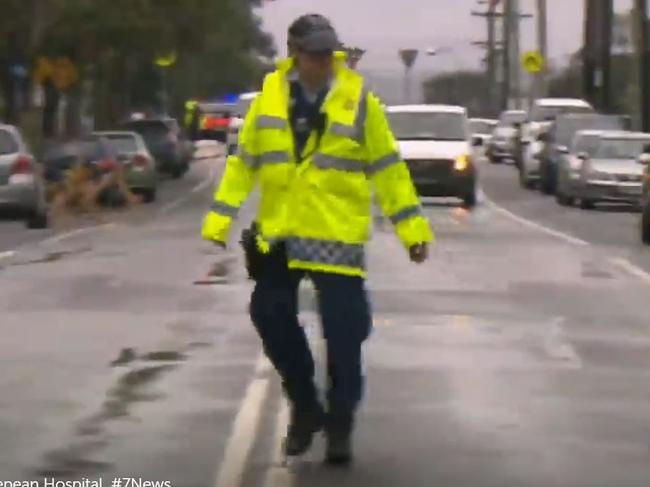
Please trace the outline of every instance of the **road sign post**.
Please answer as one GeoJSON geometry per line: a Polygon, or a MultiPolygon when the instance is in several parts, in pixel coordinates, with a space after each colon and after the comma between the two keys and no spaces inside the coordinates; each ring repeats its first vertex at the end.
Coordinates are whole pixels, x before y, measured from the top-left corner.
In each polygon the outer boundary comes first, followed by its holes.
{"type": "Polygon", "coordinates": [[[408,103],[412,102],[411,87],[411,72],[416,60],[419,53],[419,49],[400,49],[399,54],[405,67],[404,90],[404,97],[406,102],[408,103]]]}

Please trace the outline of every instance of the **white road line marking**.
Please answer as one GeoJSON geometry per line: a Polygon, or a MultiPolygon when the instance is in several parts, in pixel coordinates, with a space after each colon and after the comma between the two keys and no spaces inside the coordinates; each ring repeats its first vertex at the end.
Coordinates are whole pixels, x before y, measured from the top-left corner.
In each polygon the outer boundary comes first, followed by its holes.
{"type": "MultiPolygon", "coordinates": [[[[217,171],[215,169],[211,169],[209,173],[207,178],[195,185],[190,191],[190,193],[196,193],[201,191],[212,184],[214,184],[214,180],[216,179],[216,175],[217,171]]],[[[159,210],[159,214],[163,215],[166,214],[180,206],[187,201],[189,195],[185,195],[165,205],[159,210]]]]}
{"type": "Polygon", "coordinates": [[[272,464],[266,475],[264,483],[264,487],[292,487],[295,483],[295,477],[291,469],[282,465],[284,458],[284,450],[283,445],[289,422],[289,408],[287,402],[282,398],[276,421],[273,444],[272,459],[272,464]]]}
{"type": "MultiPolygon", "coordinates": [[[[214,485],[216,487],[238,487],[242,485],[243,475],[247,462],[258,432],[262,411],[269,387],[270,380],[266,378],[254,378],[249,384],[239,410],[234,421],[232,430],[214,485]]],[[[256,366],[256,371],[265,366],[260,363],[265,359],[262,354],[256,366]]]]}
{"type": "Polygon", "coordinates": [[[544,336],[543,345],[546,353],[554,360],[559,360],[572,365],[575,368],[582,368],[582,361],[574,348],[568,341],[564,334],[563,327],[565,320],[562,316],[552,320],[545,328],[546,332],[544,336]]]}
{"type": "Polygon", "coordinates": [[[502,207],[487,197],[485,195],[485,203],[494,210],[503,215],[523,225],[537,230],[565,241],[573,245],[580,246],[589,246],[590,243],[566,233],[556,230],[520,216],[502,207]]]}
{"type": "Polygon", "coordinates": [[[39,242],[39,244],[46,244],[58,243],[69,238],[85,233],[113,227],[117,225],[113,222],[102,224],[82,227],[74,230],[55,235],[39,242]]]}
{"type": "Polygon", "coordinates": [[[611,258],[610,262],[617,266],[624,271],[640,279],[646,283],[650,285],[650,273],[631,263],[628,259],[622,258],[611,258]]]}
{"type": "Polygon", "coordinates": [[[0,260],[14,256],[16,252],[14,251],[3,251],[5,252],[0,252],[0,260]]]}

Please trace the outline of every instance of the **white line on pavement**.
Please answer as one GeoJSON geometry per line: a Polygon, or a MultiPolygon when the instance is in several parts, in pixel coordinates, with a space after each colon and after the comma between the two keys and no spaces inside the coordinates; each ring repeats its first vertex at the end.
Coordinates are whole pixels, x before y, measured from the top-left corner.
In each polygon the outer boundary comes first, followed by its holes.
{"type": "Polygon", "coordinates": [[[264,487],[292,487],[295,482],[295,476],[289,467],[281,465],[284,459],[283,445],[289,422],[289,409],[286,400],[282,399],[276,421],[272,457],[272,464],[266,475],[264,487]]]}
{"type": "Polygon", "coordinates": [[[215,482],[214,487],[238,487],[242,485],[244,471],[258,431],[263,406],[266,399],[270,381],[268,377],[261,378],[257,377],[258,371],[266,369],[266,358],[261,353],[255,369],[257,375],[250,383],[246,391],[244,398],[234,421],[233,427],[215,482]]]}
{"type": "Polygon", "coordinates": [[[485,195],[485,203],[499,213],[521,224],[545,233],[565,241],[573,245],[580,246],[589,246],[590,244],[583,240],[566,233],[556,230],[520,216],[502,207],[487,197],[485,195]]]}
{"type": "Polygon", "coordinates": [[[7,258],[9,258],[15,255],[15,251],[3,251],[5,252],[0,252],[0,260],[7,258]]]}
{"type": "MultiPolygon", "coordinates": [[[[190,191],[190,193],[196,193],[201,191],[213,184],[217,173],[216,169],[211,168],[207,178],[195,185],[190,191]]],[[[185,195],[165,205],[159,210],[159,214],[163,215],[166,214],[180,206],[187,201],[189,195],[185,195]]]]}
{"type": "Polygon", "coordinates": [[[610,262],[617,266],[624,271],[640,279],[646,283],[650,285],[650,273],[631,263],[628,259],[622,258],[611,258],[610,262]]]}
{"type": "Polygon", "coordinates": [[[86,226],[73,230],[55,235],[39,242],[41,244],[48,244],[57,243],[72,237],[85,233],[113,227],[117,225],[113,222],[103,224],[86,226]]]}

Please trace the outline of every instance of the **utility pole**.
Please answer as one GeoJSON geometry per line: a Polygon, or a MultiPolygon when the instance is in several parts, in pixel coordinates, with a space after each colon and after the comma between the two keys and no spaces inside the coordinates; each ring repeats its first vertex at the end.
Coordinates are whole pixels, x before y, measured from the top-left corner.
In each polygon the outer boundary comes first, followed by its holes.
{"type": "Polygon", "coordinates": [[[585,43],[583,47],[583,86],[584,96],[600,110],[606,112],[611,109],[611,47],[613,16],[613,0],[585,0],[585,43]]]}
{"type": "Polygon", "coordinates": [[[486,91],[488,112],[493,115],[500,109],[495,101],[498,97],[497,62],[498,58],[497,53],[496,24],[498,18],[502,17],[502,14],[497,12],[497,6],[500,0],[488,0],[488,8],[486,12],[479,12],[473,11],[472,16],[485,18],[487,22],[487,42],[475,42],[472,44],[482,48],[487,49],[486,60],[486,68],[487,86],[486,91]]]}
{"type": "Polygon", "coordinates": [[[594,51],[594,40],[596,36],[595,14],[597,7],[595,0],[584,0],[584,38],[582,52],[582,74],[583,96],[586,100],[595,105],[595,85],[594,80],[596,68],[596,57],[594,51]]]}
{"type": "Polygon", "coordinates": [[[544,67],[538,76],[539,84],[538,92],[541,97],[546,96],[547,90],[548,49],[547,32],[547,4],[546,0],[537,0],[537,20],[538,48],[544,60],[544,67]]]}
{"type": "Polygon", "coordinates": [[[650,39],[647,0],[635,0],[635,16],[638,20],[638,35],[636,40],[637,44],[637,53],[639,57],[639,77],[640,95],[641,117],[642,130],[650,133],[650,39]]]}
{"type": "Polygon", "coordinates": [[[502,94],[502,109],[507,110],[509,107],[509,102],[511,91],[511,50],[512,30],[513,18],[512,5],[513,7],[512,0],[504,0],[504,16],[502,38],[503,49],[502,58],[503,67],[502,69],[503,73],[502,94]]]}
{"type": "Polygon", "coordinates": [[[600,41],[598,53],[599,65],[602,75],[599,100],[600,108],[605,112],[611,111],[611,51],[613,20],[614,13],[613,10],[613,0],[601,0],[600,31],[600,41]]]}

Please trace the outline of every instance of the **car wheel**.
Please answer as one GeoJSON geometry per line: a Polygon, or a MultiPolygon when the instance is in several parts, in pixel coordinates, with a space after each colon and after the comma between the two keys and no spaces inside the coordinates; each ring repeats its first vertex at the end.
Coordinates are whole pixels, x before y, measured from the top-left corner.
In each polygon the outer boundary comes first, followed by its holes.
{"type": "Polygon", "coordinates": [[[147,203],[152,203],[156,201],[157,197],[157,192],[156,188],[148,188],[150,189],[141,190],[140,193],[142,196],[144,202],[147,203]]]}
{"type": "Polygon", "coordinates": [[[498,164],[502,162],[500,158],[496,156],[491,155],[490,157],[489,155],[489,160],[491,164],[498,164]]]}
{"type": "Polygon", "coordinates": [[[548,177],[544,177],[546,178],[542,178],[540,188],[543,194],[547,195],[551,195],[555,193],[554,188],[551,179],[548,177]]]}
{"type": "Polygon", "coordinates": [[[534,181],[529,180],[526,175],[522,167],[519,172],[519,179],[521,187],[525,189],[533,189],[535,184],[534,181]]]}
{"type": "Polygon", "coordinates": [[[557,203],[562,206],[571,206],[573,202],[572,198],[559,191],[556,191],[556,195],[555,195],[557,203]]]}
{"type": "Polygon", "coordinates": [[[185,168],[182,166],[177,166],[173,168],[172,168],[170,172],[170,176],[174,179],[179,179],[183,176],[185,172],[185,168]]]}
{"type": "Polygon", "coordinates": [[[463,206],[468,209],[474,208],[476,206],[477,202],[476,190],[474,188],[471,192],[466,195],[463,199],[463,206]]]}
{"type": "Polygon", "coordinates": [[[594,201],[587,199],[582,199],[580,203],[580,208],[584,210],[591,210],[595,208],[595,204],[594,201]]]}
{"type": "Polygon", "coordinates": [[[32,229],[43,229],[47,228],[49,224],[49,220],[48,215],[46,210],[40,209],[31,210],[26,219],[26,224],[27,228],[32,229]]]}
{"type": "Polygon", "coordinates": [[[647,245],[650,245],[650,204],[646,204],[643,208],[641,218],[641,234],[642,242],[647,245]]]}

